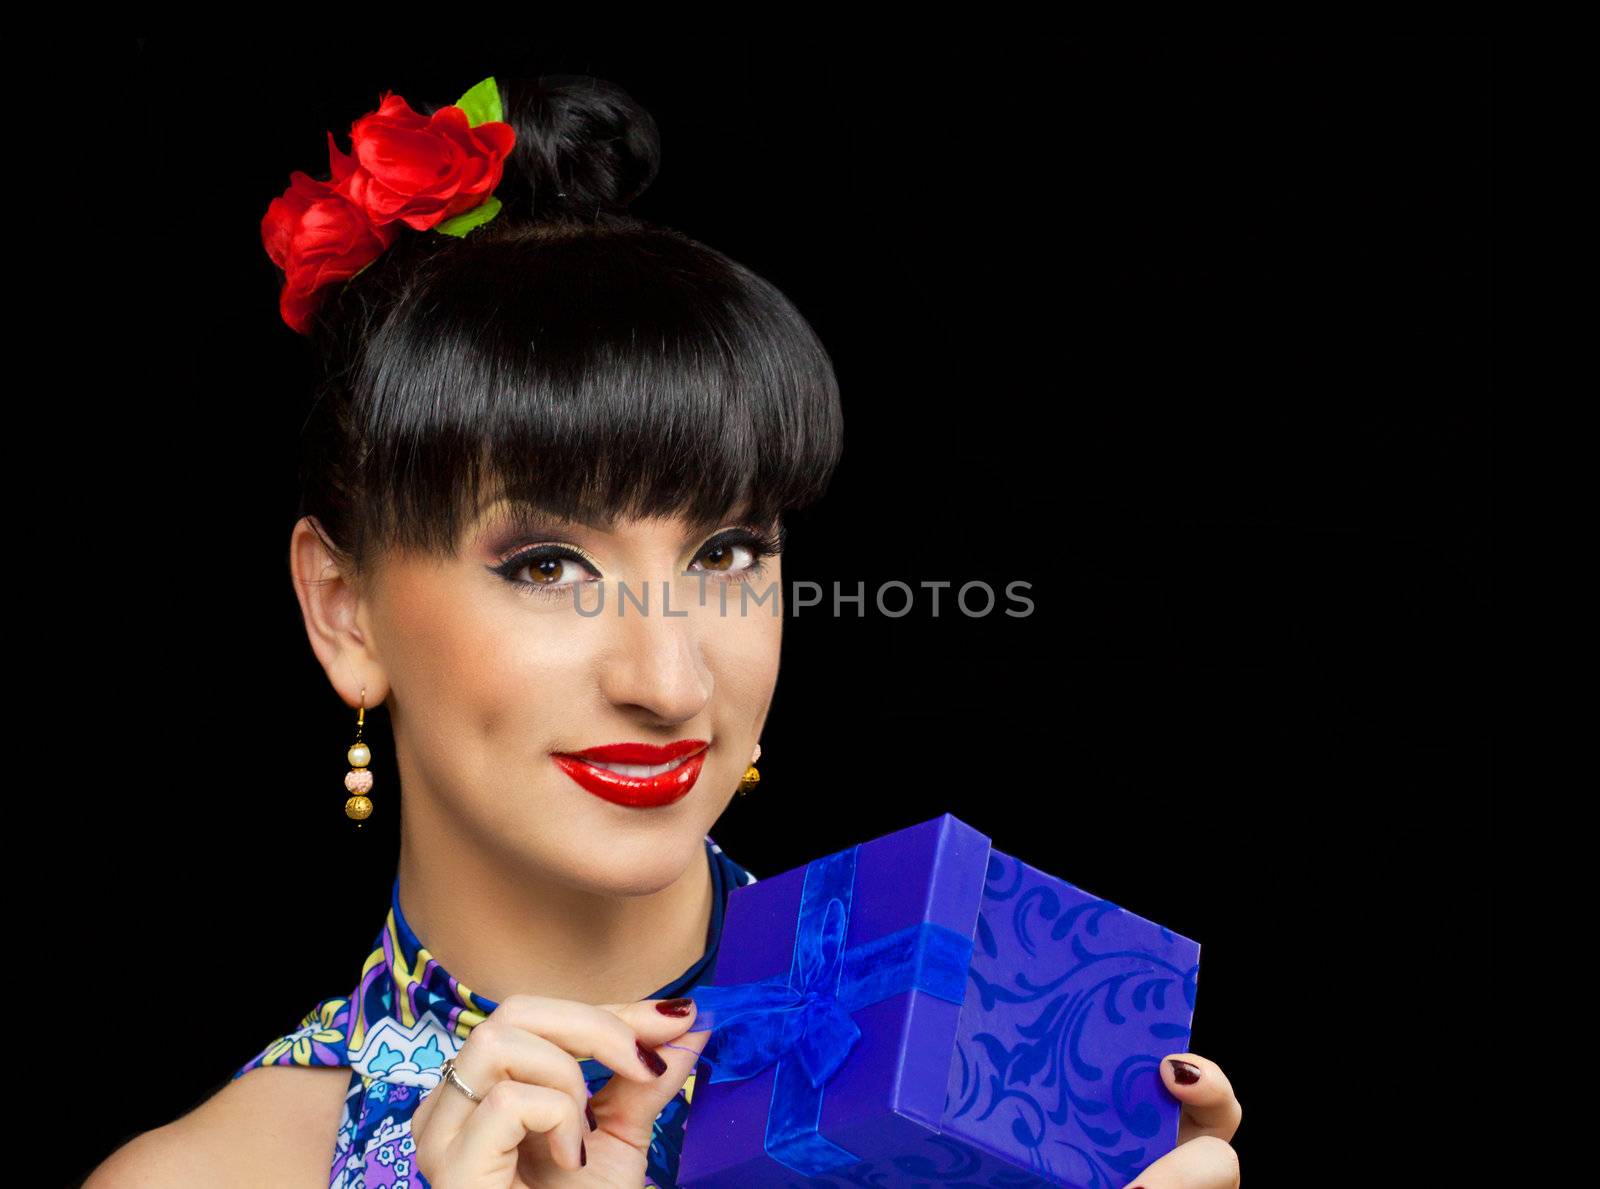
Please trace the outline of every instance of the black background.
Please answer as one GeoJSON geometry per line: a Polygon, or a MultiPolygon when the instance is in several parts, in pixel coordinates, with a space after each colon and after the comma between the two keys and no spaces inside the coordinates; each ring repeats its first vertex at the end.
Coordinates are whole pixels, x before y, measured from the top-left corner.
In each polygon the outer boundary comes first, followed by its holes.
{"type": "MultiPolygon", "coordinates": [[[[306,399],[302,344],[279,320],[258,220],[294,168],[326,176],[325,142],[391,88],[415,103],[448,101],[486,74],[585,71],[620,82],[653,111],[663,132],[663,172],[636,208],[740,259],[790,293],[834,355],[846,413],[845,461],[825,502],[792,518],[786,580],[1031,582],[1032,616],[928,614],[834,618],[815,609],[790,620],[756,793],[733,804],[713,836],[760,877],[949,810],[993,837],[995,845],[1203,944],[1192,1050],[1221,1063],[1246,1111],[1235,1142],[1248,1181],[1291,1184],[1347,1164],[1355,1184],[1370,1173],[1369,1137],[1390,1124],[1447,1134],[1457,1116],[1451,1089],[1416,1071],[1461,1030],[1442,975],[1489,944],[1484,886],[1462,872],[1487,835],[1491,748],[1482,698],[1489,534],[1490,52],[1481,39],[1070,39],[962,29],[873,46],[840,38],[572,38],[451,29],[447,36],[351,37],[290,50],[273,34],[223,45],[200,35],[130,38],[111,76],[122,115],[99,149],[121,165],[128,225],[100,296],[116,308],[116,381],[72,413],[87,556],[64,610],[91,623],[72,662],[103,694],[67,725],[117,771],[116,791],[64,824],[91,884],[54,933],[66,1063],[104,1088],[70,1109],[68,1161],[86,1171],[128,1136],[181,1115],[323,997],[348,991],[386,909],[398,838],[392,798],[358,837],[340,811],[351,718],[311,655],[287,573],[295,437],[306,399]]],[[[396,788],[385,715],[370,715],[379,788],[396,788]]]]}

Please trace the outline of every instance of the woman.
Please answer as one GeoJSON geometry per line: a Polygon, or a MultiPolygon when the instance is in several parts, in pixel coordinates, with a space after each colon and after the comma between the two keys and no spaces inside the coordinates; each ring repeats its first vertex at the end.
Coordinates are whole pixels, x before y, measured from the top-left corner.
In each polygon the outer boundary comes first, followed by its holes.
{"type": "MultiPolygon", "coordinates": [[[[843,450],[838,390],[828,355],[795,307],[771,285],[709,248],[626,213],[657,172],[655,122],[623,91],[596,79],[548,76],[533,82],[485,82],[425,116],[391,95],[352,128],[348,156],[331,140],[328,182],[299,175],[262,224],[267,249],[284,274],[280,313],[316,347],[322,378],[304,434],[302,515],[291,533],[290,563],[311,647],[355,718],[387,705],[406,810],[390,909],[354,989],[321,1002],[196,1111],[125,1146],[88,1183],[472,1187],[673,1185],[697,1057],[710,1033],[695,1028],[694,989],[713,965],[727,892],[754,879],[708,833],[737,791],[749,784],[778,671],[782,616],[739,612],[739,587],[781,588],[782,514],[821,497],[843,450]]],[[[1148,1168],[1140,1185],[1236,1186],[1237,1101],[1216,1065],[1186,1052],[1162,1064],[1168,1087],[1186,1104],[1180,1147],[1148,1168]]],[[[372,785],[359,728],[347,780],[350,816],[399,811],[400,799],[372,785]]]]}

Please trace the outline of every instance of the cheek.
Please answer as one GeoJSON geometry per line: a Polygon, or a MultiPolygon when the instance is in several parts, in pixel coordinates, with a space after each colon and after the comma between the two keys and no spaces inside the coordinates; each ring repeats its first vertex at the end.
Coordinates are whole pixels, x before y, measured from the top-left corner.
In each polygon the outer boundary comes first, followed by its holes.
{"type": "Polygon", "coordinates": [[[557,615],[539,631],[529,631],[526,614],[511,600],[497,597],[464,581],[420,568],[390,583],[377,625],[380,655],[390,672],[398,721],[406,720],[413,738],[437,737],[457,749],[528,720],[547,716],[589,654],[573,639],[575,633],[561,631],[557,615]]]}
{"type": "Polygon", "coordinates": [[[716,620],[717,654],[720,660],[718,682],[730,695],[729,699],[739,710],[757,718],[763,716],[772,696],[779,668],[783,622],[781,614],[773,614],[770,602],[756,606],[753,602],[742,616],[735,611],[736,604],[731,601],[728,618],[716,620]]]}

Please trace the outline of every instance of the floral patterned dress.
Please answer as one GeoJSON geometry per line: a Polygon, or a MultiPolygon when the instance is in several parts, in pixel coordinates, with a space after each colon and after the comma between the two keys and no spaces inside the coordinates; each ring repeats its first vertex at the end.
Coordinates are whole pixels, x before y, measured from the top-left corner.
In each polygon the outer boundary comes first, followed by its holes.
{"type": "MultiPolygon", "coordinates": [[[[458,982],[423,947],[401,912],[398,875],[392,888],[390,910],[351,995],[322,1000],[306,1014],[295,1031],[275,1039],[234,1074],[234,1078],[263,1065],[348,1066],[352,1073],[339,1129],[330,1146],[330,1189],[426,1189],[427,1181],[414,1166],[410,1119],[423,1098],[439,1083],[442,1062],[459,1051],[471,1029],[499,1006],[458,982]]],[[[755,882],[755,877],[735,862],[707,835],[704,842],[713,880],[713,909],[705,954],[679,978],[645,998],[667,998],[687,995],[710,975],[721,934],[727,894],[734,888],[755,882]]],[[[685,1121],[696,1074],[691,1073],[682,1089],[658,1114],[648,1155],[646,1186],[675,1189],[685,1121]]],[[[580,1062],[591,1093],[603,1086],[613,1073],[591,1057],[580,1062]]]]}

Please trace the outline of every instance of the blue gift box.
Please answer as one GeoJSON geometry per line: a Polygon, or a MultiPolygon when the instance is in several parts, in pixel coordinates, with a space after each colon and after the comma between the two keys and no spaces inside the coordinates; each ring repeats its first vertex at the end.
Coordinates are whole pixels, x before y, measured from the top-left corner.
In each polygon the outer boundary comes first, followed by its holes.
{"type": "Polygon", "coordinates": [[[731,891],[714,975],[691,993],[700,1007],[695,1030],[712,1029],[694,1078],[677,1179],[685,1189],[950,1185],[1007,1187],[1054,1185],[1118,1189],[1176,1144],[1180,1104],[1161,1082],[1159,1059],[1187,1048],[1198,974],[1199,944],[1005,854],[970,825],[945,815],[731,891]]]}

